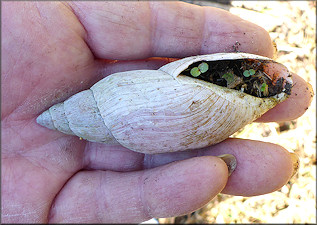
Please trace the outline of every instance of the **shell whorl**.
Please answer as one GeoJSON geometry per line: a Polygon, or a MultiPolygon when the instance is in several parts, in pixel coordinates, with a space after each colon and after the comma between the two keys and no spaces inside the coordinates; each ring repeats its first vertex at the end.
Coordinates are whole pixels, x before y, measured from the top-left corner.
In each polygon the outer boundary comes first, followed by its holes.
{"type": "Polygon", "coordinates": [[[48,128],[60,131],[66,134],[75,135],[84,139],[94,142],[98,142],[112,144],[116,144],[117,142],[109,130],[105,125],[102,117],[96,103],[92,90],[89,89],[78,93],[72,96],[64,102],[54,105],[40,115],[37,119],[37,123],[48,128]]]}

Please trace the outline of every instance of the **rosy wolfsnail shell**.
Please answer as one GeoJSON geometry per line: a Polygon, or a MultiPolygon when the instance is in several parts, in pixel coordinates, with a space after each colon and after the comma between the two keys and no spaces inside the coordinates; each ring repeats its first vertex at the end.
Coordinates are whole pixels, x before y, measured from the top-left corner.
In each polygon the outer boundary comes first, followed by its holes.
{"type": "Polygon", "coordinates": [[[241,128],[250,123],[280,102],[284,101],[288,97],[292,83],[291,77],[286,67],[268,58],[256,55],[244,53],[217,53],[217,54],[193,56],[178,60],[165,65],[157,70],[140,70],[121,72],[110,75],[96,83],[89,89],[78,93],[63,102],[51,107],[37,118],[38,123],[48,128],[57,130],[67,134],[74,135],[93,142],[110,143],[118,143],[134,151],[145,153],[158,153],[178,151],[205,147],[222,141],[241,128]],[[196,62],[225,62],[225,60],[253,60],[257,62],[262,62],[265,73],[276,82],[277,77],[283,77],[282,90],[274,95],[261,98],[243,92],[243,89],[237,90],[227,88],[193,77],[183,75],[184,71],[196,62]]]}

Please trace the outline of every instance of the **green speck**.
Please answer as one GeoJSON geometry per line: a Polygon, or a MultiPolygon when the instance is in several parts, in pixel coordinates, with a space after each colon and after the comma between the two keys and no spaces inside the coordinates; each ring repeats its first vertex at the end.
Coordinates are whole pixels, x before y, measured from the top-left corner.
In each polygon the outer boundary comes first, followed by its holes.
{"type": "Polygon", "coordinates": [[[205,73],[208,69],[209,67],[207,63],[206,62],[202,62],[202,63],[198,65],[198,69],[199,69],[201,73],[205,73]]]}
{"type": "Polygon", "coordinates": [[[190,74],[194,77],[198,77],[201,73],[198,67],[194,67],[190,70],[190,74]]]}
{"type": "Polygon", "coordinates": [[[245,77],[249,77],[250,76],[250,72],[247,70],[246,69],[243,73],[243,74],[245,77]]]}
{"type": "Polygon", "coordinates": [[[255,74],[255,70],[251,69],[249,71],[250,75],[254,75],[255,74]]]}
{"type": "Polygon", "coordinates": [[[265,83],[264,82],[261,86],[260,90],[262,91],[260,92],[264,92],[266,90],[267,84],[265,83]]]}
{"type": "Polygon", "coordinates": [[[229,72],[224,74],[223,73],[222,78],[224,78],[227,82],[228,84],[233,82],[234,81],[234,77],[233,73],[229,72]]]}
{"type": "Polygon", "coordinates": [[[243,73],[244,76],[247,77],[248,77],[255,74],[255,70],[253,69],[249,69],[251,70],[245,70],[243,73]]]}

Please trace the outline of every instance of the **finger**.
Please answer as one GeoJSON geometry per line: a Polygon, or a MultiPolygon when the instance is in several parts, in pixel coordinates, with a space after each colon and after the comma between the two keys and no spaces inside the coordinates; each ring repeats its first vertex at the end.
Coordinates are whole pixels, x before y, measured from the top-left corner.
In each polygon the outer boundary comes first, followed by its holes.
{"type": "Polygon", "coordinates": [[[144,154],[132,151],[120,145],[109,145],[98,143],[87,142],[83,158],[83,168],[90,170],[105,170],[118,171],[122,172],[131,171],[142,170],[143,166],[144,154]]]}
{"type": "Polygon", "coordinates": [[[154,56],[171,57],[182,57],[190,55],[204,54],[218,52],[231,52],[237,50],[272,57],[273,55],[273,46],[268,33],[262,28],[250,22],[244,20],[224,10],[211,7],[203,7],[181,2],[122,2],[118,3],[109,1],[111,2],[73,2],[69,3],[78,18],[87,32],[86,41],[96,57],[108,59],[135,59],[146,58],[154,56]]]}
{"type": "MultiPolygon", "coordinates": [[[[266,143],[258,141],[242,140],[229,140],[220,144],[210,152],[217,155],[225,152],[234,155],[237,160],[237,168],[232,174],[225,188],[222,193],[234,195],[251,196],[265,194],[278,190],[287,183],[297,168],[299,161],[294,162],[294,158],[287,150],[280,146],[270,143],[266,143]]],[[[206,154],[209,155],[210,151],[206,154]]]]}
{"type": "Polygon", "coordinates": [[[293,82],[293,86],[290,97],[286,100],[273,108],[256,120],[256,122],[277,122],[288,121],[296,119],[305,113],[312,101],[313,95],[314,95],[313,91],[312,86],[299,76],[295,74],[292,74],[293,82]]]}
{"type": "Polygon", "coordinates": [[[216,145],[200,150],[193,150],[185,152],[179,152],[154,155],[146,155],[145,159],[145,168],[151,168],[179,160],[183,160],[191,157],[211,155],[216,156],[224,154],[231,154],[235,156],[237,161],[237,166],[229,178],[226,186],[222,193],[234,195],[251,196],[269,193],[280,189],[291,177],[295,170],[293,169],[298,163],[293,160],[295,157],[282,147],[278,145],[256,141],[237,139],[227,139],[227,140],[216,145]]]}
{"type": "Polygon", "coordinates": [[[204,205],[223,189],[227,181],[228,173],[226,164],[220,158],[207,156],[205,157],[195,158],[173,163],[160,167],[144,171],[126,173],[122,173],[106,171],[82,171],[75,175],[64,187],[55,200],[50,212],[49,223],[67,222],[96,223],[123,223],[127,222],[138,223],[154,217],[170,217],[185,214],[196,210],[204,205]]]}
{"type": "Polygon", "coordinates": [[[295,165],[289,152],[282,147],[278,145],[256,141],[237,139],[229,139],[216,145],[201,149],[170,153],[147,155],[143,158],[142,154],[130,151],[120,146],[112,147],[109,152],[105,145],[99,144],[96,146],[91,142],[90,147],[85,153],[85,162],[86,168],[105,170],[110,169],[116,171],[133,171],[161,166],[173,162],[201,156],[210,155],[216,156],[224,154],[233,154],[237,159],[237,167],[230,177],[224,192],[234,195],[252,196],[269,193],[279,189],[288,181],[294,172],[293,165],[295,165]],[[120,158],[121,165],[115,162],[120,158]]]}

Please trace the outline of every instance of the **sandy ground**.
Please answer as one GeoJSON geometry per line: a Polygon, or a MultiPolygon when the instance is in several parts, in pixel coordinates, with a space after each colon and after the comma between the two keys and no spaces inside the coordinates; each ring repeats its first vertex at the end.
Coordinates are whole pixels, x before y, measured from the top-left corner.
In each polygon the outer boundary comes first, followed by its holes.
{"type": "MultiPolygon", "coordinates": [[[[299,155],[301,160],[298,173],[284,186],[279,190],[269,194],[253,197],[232,196],[223,194],[218,195],[204,207],[191,214],[184,216],[158,219],[159,223],[276,223],[316,223],[316,101],[315,96],[311,106],[298,120],[281,123],[254,123],[247,126],[233,135],[235,137],[252,139],[275,143],[299,155]]],[[[232,1],[230,5],[223,5],[202,1],[185,1],[200,5],[208,5],[220,7],[229,11],[264,28],[269,32],[272,39],[276,42],[278,51],[276,61],[286,65],[292,71],[300,75],[313,86],[314,94],[316,91],[316,1],[232,1]]]]}

